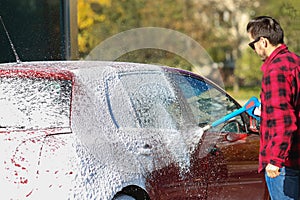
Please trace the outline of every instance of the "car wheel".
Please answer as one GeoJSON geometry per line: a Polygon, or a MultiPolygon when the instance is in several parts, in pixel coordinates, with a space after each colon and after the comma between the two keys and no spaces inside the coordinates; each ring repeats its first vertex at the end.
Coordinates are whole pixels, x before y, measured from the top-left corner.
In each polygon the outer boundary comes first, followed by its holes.
{"type": "Polygon", "coordinates": [[[125,194],[120,194],[116,196],[112,199],[115,200],[137,200],[133,197],[125,194]]]}

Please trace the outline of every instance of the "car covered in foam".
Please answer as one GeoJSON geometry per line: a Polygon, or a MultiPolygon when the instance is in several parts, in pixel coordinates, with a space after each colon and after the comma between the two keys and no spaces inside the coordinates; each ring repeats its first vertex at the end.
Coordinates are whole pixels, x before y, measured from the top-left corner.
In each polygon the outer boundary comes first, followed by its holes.
{"type": "Polygon", "coordinates": [[[203,77],[183,70],[157,65],[130,63],[91,61],[51,61],[47,62],[29,62],[0,64],[0,175],[0,199],[119,199],[135,199],[139,200],[156,199],[267,199],[267,192],[262,175],[257,173],[259,136],[250,125],[251,119],[245,112],[221,125],[204,132],[201,127],[208,125],[217,119],[241,107],[232,97],[214,83],[203,77]]]}

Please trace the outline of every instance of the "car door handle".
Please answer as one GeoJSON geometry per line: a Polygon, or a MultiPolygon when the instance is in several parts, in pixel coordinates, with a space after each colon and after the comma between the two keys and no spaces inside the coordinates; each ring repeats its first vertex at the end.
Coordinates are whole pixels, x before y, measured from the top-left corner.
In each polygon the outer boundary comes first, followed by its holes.
{"type": "Polygon", "coordinates": [[[209,151],[210,154],[215,156],[219,155],[220,151],[221,150],[217,147],[212,147],[209,151]]]}
{"type": "Polygon", "coordinates": [[[139,148],[138,150],[139,154],[148,156],[151,155],[152,151],[152,146],[148,144],[143,145],[145,146],[139,148]]]}

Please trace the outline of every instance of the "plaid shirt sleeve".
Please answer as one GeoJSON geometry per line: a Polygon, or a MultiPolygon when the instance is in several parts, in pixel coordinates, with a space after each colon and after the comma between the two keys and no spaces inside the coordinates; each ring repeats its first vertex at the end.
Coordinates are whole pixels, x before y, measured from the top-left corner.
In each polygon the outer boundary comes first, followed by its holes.
{"type": "Polygon", "coordinates": [[[268,163],[278,166],[278,167],[295,165],[295,163],[300,163],[299,151],[300,151],[298,140],[299,134],[298,126],[299,122],[299,108],[296,106],[300,104],[297,97],[300,91],[298,91],[300,86],[299,69],[299,57],[293,53],[289,52],[286,46],[282,45],[281,47],[277,48],[265,62],[262,67],[263,75],[261,97],[262,108],[261,119],[261,130],[260,159],[260,166],[259,171],[263,170],[268,163]],[[292,155],[291,151],[295,151],[298,155],[292,155]]]}

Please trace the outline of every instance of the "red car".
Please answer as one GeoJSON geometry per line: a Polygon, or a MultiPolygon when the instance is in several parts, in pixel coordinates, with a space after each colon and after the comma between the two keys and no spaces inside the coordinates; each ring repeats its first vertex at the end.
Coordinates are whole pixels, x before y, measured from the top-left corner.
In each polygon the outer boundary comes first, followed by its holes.
{"type": "Polygon", "coordinates": [[[178,69],[154,65],[129,63],[90,61],[62,61],[58,62],[31,62],[0,64],[0,146],[1,150],[0,159],[0,193],[1,199],[108,199],[124,200],[129,199],[143,200],[192,199],[269,199],[262,174],[257,174],[259,136],[250,126],[250,118],[245,112],[223,124],[203,132],[201,128],[241,107],[230,95],[209,80],[196,74],[178,69]]]}

